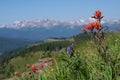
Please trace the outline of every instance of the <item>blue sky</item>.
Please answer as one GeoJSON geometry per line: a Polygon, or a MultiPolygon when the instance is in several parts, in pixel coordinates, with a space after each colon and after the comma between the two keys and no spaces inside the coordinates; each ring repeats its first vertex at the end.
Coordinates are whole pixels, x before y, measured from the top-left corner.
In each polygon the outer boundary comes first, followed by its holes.
{"type": "Polygon", "coordinates": [[[29,20],[40,19],[48,19],[61,20],[68,21],[82,19],[86,19],[90,17],[94,12],[97,9],[101,10],[106,19],[120,19],[120,0],[0,0],[0,24],[9,24],[14,22],[15,21],[29,20]]]}

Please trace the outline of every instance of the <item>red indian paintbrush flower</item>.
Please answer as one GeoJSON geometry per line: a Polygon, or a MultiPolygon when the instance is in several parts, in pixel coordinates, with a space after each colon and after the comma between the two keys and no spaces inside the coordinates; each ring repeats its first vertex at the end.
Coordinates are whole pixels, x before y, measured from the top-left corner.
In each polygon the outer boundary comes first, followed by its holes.
{"type": "Polygon", "coordinates": [[[98,18],[102,17],[101,16],[101,11],[100,10],[96,10],[95,12],[95,16],[98,18]]]}
{"type": "Polygon", "coordinates": [[[88,23],[87,26],[84,27],[87,29],[93,31],[94,28],[93,23],[88,23]]]}
{"type": "Polygon", "coordinates": [[[96,10],[94,14],[95,15],[91,17],[99,20],[97,20],[97,21],[92,23],[88,23],[85,27],[81,28],[81,29],[84,33],[86,30],[87,29],[91,31],[93,31],[93,29],[98,29],[96,30],[100,31],[101,25],[100,20],[104,17],[100,15],[102,14],[100,10],[96,10]]]}
{"type": "Polygon", "coordinates": [[[35,72],[37,70],[35,65],[32,65],[31,68],[31,70],[35,72]]]}
{"type": "Polygon", "coordinates": [[[87,31],[84,29],[87,29],[91,31],[93,31],[94,28],[98,30],[100,30],[100,27],[101,25],[99,21],[95,22],[86,24],[88,25],[80,29],[84,32],[87,31]]]}
{"type": "Polygon", "coordinates": [[[95,15],[91,17],[93,18],[98,19],[100,18],[102,18],[104,17],[100,15],[102,14],[100,10],[96,10],[94,14],[95,15]]]}
{"type": "Polygon", "coordinates": [[[100,30],[100,22],[98,21],[93,23],[95,29],[100,30]]]}

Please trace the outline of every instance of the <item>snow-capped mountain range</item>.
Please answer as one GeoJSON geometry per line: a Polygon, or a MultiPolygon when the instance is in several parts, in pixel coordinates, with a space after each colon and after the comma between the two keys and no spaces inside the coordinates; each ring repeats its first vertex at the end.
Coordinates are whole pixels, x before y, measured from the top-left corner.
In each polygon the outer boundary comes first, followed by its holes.
{"type": "MultiPolygon", "coordinates": [[[[68,37],[81,33],[81,27],[82,27],[88,23],[91,22],[95,21],[94,19],[90,18],[85,20],[67,21],[63,21],[53,20],[46,19],[42,20],[38,19],[30,21],[15,21],[14,23],[6,25],[4,24],[2,25],[1,23],[0,28],[0,47],[1,45],[0,52],[2,52],[12,50],[16,48],[18,48],[22,46],[26,46],[24,45],[29,44],[37,41],[44,40],[50,37],[58,37],[56,38],[64,37],[68,37]]],[[[110,19],[112,20],[104,20],[103,19],[102,24],[105,25],[109,26],[109,29],[112,30],[120,30],[120,20],[114,19],[110,19]]]]}
{"type": "MultiPolygon", "coordinates": [[[[42,19],[44,20],[39,19],[28,21],[27,20],[23,21],[15,21],[11,24],[5,25],[6,24],[2,24],[1,23],[0,28],[11,28],[16,29],[25,28],[26,26],[26,28],[30,27],[28,28],[38,27],[42,27],[47,28],[47,29],[52,27],[61,25],[66,26],[70,26],[68,27],[73,28],[75,26],[80,26],[88,23],[91,22],[95,21],[95,19],[91,18],[84,20],[69,21],[62,21],[56,20],[42,19]]],[[[120,20],[118,19],[112,19],[110,20],[103,20],[102,23],[111,23],[109,24],[114,23],[120,23],[120,20]]]]}
{"type": "Polygon", "coordinates": [[[48,28],[61,25],[67,26],[71,26],[69,27],[73,26],[80,25],[84,24],[89,21],[92,21],[92,19],[90,20],[85,20],[87,21],[83,20],[71,21],[64,21],[52,20],[46,19],[40,20],[42,19],[35,19],[37,20],[27,21],[28,20],[24,21],[15,21],[11,24],[7,25],[2,24],[1,23],[0,28],[9,28],[18,29],[26,27],[41,27],[48,28]]]}
{"type": "MultiPolygon", "coordinates": [[[[6,24],[1,24],[0,27],[0,37],[15,38],[22,38],[30,40],[32,40],[36,41],[43,40],[50,37],[69,37],[73,35],[75,35],[81,32],[81,27],[82,27],[88,23],[91,22],[95,21],[95,19],[91,18],[84,20],[68,21],[51,20],[47,19],[42,19],[44,20],[38,19],[30,21],[16,21],[12,24],[4,25],[6,24]]],[[[110,29],[118,30],[118,29],[120,26],[120,20],[118,19],[113,19],[109,20],[104,20],[103,19],[102,24],[105,25],[109,26],[110,29]]]]}

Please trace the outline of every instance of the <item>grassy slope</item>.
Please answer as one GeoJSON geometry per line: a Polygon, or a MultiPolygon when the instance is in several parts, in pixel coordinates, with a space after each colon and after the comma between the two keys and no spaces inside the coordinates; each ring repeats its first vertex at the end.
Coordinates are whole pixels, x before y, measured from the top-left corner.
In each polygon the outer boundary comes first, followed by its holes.
{"type": "MultiPolygon", "coordinates": [[[[103,61],[99,55],[94,45],[93,44],[95,43],[90,40],[86,40],[88,41],[80,41],[80,44],[79,41],[75,47],[75,57],[70,57],[65,54],[67,53],[63,54],[60,54],[56,56],[55,57],[57,61],[57,63],[54,68],[53,66],[53,71],[52,71],[49,69],[46,71],[51,73],[48,78],[47,76],[48,74],[49,73],[45,73],[46,76],[45,77],[42,78],[48,80],[56,79],[59,80],[67,79],[68,80],[72,80],[76,79],[81,80],[79,79],[84,80],[98,80],[102,78],[102,80],[110,80],[112,79],[111,75],[112,75],[110,66],[107,66],[103,61]],[[102,69],[101,68],[105,70],[103,71],[99,70],[102,69]],[[47,79],[45,78],[47,77],[47,79]],[[78,71],[75,71],[76,70],[78,71]],[[60,75],[62,76],[59,76],[60,75]]],[[[110,33],[106,35],[106,43],[104,44],[107,44],[109,48],[109,50],[108,50],[112,57],[113,61],[114,61],[115,58],[113,57],[117,56],[120,57],[120,46],[119,48],[120,44],[120,33],[110,33]]],[[[120,62],[119,60],[117,64],[119,65],[119,61],[120,62]]],[[[118,79],[116,80],[119,80],[119,76],[118,79]]],[[[116,67],[115,65],[114,67],[116,67]]],[[[119,71],[119,68],[118,69],[119,71]]]]}
{"type": "MultiPolygon", "coordinates": [[[[46,69],[47,72],[50,72],[51,74],[49,74],[49,76],[47,76],[48,75],[48,73],[46,73],[45,74],[43,73],[43,75],[45,75],[45,77],[49,78],[50,80],[55,79],[57,77],[59,78],[57,80],[61,80],[64,79],[66,75],[69,75],[67,76],[67,79],[69,79],[69,80],[73,80],[75,76],[73,76],[74,75],[73,73],[69,72],[69,70],[67,71],[68,68],[65,67],[61,67],[61,66],[69,66],[67,64],[69,64],[70,63],[71,64],[72,61],[72,64],[73,64],[71,68],[75,68],[77,66],[77,64],[79,64],[79,67],[77,67],[79,72],[82,72],[79,74],[80,78],[78,78],[78,79],[82,78],[82,79],[88,79],[88,78],[91,78],[91,80],[98,79],[101,77],[102,74],[104,74],[106,78],[106,80],[111,80],[109,78],[107,78],[109,76],[105,74],[108,73],[110,77],[111,74],[109,73],[109,71],[107,70],[108,71],[103,73],[103,72],[100,72],[99,68],[100,68],[101,65],[102,64],[104,65],[103,61],[101,60],[101,58],[99,57],[99,55],[94,45],[94,46],[92,41],[87,39],[87,40],[83,40],[81,41],[82,38],[81,37],[79,38],[77,37],[78,38],[75,43],[76,45],[75,45],[75,57],[74,58],[69,58],[69,56],[67,56],[65,51],[62,51],[58,53],[62,53],[62,54],[55,54],[51,56],[54,57],[56,59],[56,62],[57,64],[56,65],[52,67],[53,70],[51,71],[51,68],[46,69]],[[56,72],[56,69],[60,69],[61,73],[59,74],[59,70],[57,70],[57,72],[56,72]],[[66,60],[68,60],[67,64],[66,64],[66,60]],[[61,78],[59,75],[63,75],[61,78]],[[77,60],[78,62],[75,61],[74,60],[77,60]],[[66,74],[64,74],[64,75],[62,73],[66,73],[66,74]],[[89,73],[89,72],[92,72],[92,73],[89,73]],[[81,40],[79,41],[79,39],[81,40]],[[58,64],[58,63],[60,63],[58,64]],[[82,66],[80,67],[80,66],[82,66]],[[54,75],[54,77],[53,76],[54,75]],[[74,62],[73,61],[74,61],[74,62]],[[58,75],[58,76],[57,76],[58,75]],[[64,76],[65,75],[65,76],[64,76]],[[86,76],[86,77],[85,77],[86,76]]],[[[30,64],[37,62],[39,58],[42,58],[40,56],[41,53],[43,53],[44,54],[44,52],[41,51],[32,52],[32,51],[30,52],[31,53],[26,56],[26,57],[21,57],[21,56],[16,57],[11,59],[7,65],[8,65],[8,67],[6,67],[6,70],[10,70],[8,69],[12,63],[14,65],[15,70],[18,70],[19,72],[24,72],[24,71],[27,71],[27,69],[24,67],[26,63],[29,63],[30,64]]],[[[107,38],[106,38],[106,43],[108,46],[109,47],[109,51],[111,54],[115,54],[117,55],[120,56],[119,53],[120,53],[120,49],[119,49],[120,47],[119,46],[120,46],[120,33],[113,33],[112,34],[110,33],[106,35],[107,38]]],[[[104,66],[105,69],[108,69],[109,68],[104,66]]],[[[13,73],[12,71],[10,75],[13,73]]],[[[53,52],[51,52],[51,55],[53,52]]],[[[119,80],[119,77],[118,77],[118,80],[119,80]]],[[[78,74],[76,73],[76,74],[78,74]]],[[[83,37],[83,36],[82,36],[83,37]]],[[[114,55],[113,55],[114,56],[114,55]]],[[[48,57],[48,56],[47,57],[48,57]]],[[[47,79],[46,80],[47,80],[47,79]]]]}
{"type": "Polygon", "coordinates": [[[50,55],[52,50],[53,54],[55,50],[56,45],[57,47],[61,47],[61,48],[66,46],[72,43],[70,42],[73,42],[73,39],[72,38],[68,39],[60,40],[59,42],[58,38],[56,42],[56,40],[54,41],[48,41],[37,43],[33,45],[31,45],[20,51],[15,53],[16,54],[10,57],[6,60],[5,65],[7,67],[3,68],[5,69],[5,75],[9,76],[13,76],[14,71],[19,71],[21,73],[29,70],[27,68],[26,70],[25,64],[30,64],[30,65],[36,62],[38,62],[39,59],[45,57],[52,56],[50,55]],[[46,51],[47,48],[49,48],[49,51],[46,51]]]}

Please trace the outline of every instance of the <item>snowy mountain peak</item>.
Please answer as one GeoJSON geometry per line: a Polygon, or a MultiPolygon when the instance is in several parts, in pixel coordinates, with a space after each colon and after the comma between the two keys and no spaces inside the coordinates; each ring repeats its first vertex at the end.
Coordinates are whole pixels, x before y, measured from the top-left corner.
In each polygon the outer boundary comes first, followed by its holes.
{"type": "MultiPolygon", "coordinates": [[[[68,26],[73,28],[75,26],[80,26],[86,24],[90,22],[94,22],[96,20],[92,18],[89,18],[85,20],[68,21],[64,21],[54,20],[45,19],[41,20],[42,19],[37,19],[29,21],[26,20],[22,21],[15,21],[11,24],[6,25],[2,24],[4,25],[0,25],[0,28],[9,28],[18,29],[28,27],[39,27],[50,28],[56,26],[61,26],[59,25],[64,26],[68,26]]],[[[120,20],[118,19],[114,19],[110,20],[103,20],[102,23],[120,23],[120,20]]]]}

